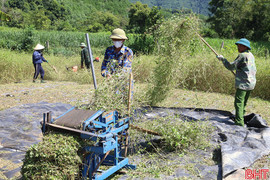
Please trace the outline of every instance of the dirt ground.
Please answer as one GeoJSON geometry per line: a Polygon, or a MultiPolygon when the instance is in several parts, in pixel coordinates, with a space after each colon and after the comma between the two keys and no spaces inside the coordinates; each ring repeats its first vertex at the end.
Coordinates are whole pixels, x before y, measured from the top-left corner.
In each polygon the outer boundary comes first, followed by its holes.
{"type": "Polygon", "coordinates": [[[70,104],[74,106],[82,104],[89,103],[94,89],[93,85],[80,85],[76,83],[70,82],[58,82],[48,81],[45,83],[39,83],[25,82],[8,84],[0,85],[0,97],[1,95],[0,104],[0,110],[6,109],[12,107],[17,106],[22,104],[35,103],[43,101],[51,103],[61,102],[70,104]]]}
{"type": "MultiPolygon", "coordinates": [[[[3,84],[0,85],[0,110],[6,109],[23,104],[33,103],[37,103],[43,101],[51,103],[59,102],[63,103],[67,103],[75,106],[89,103],[94,92],[94,88],[93,84],[80,84],[73,82],[59,82],[47,81],[47,83],[33,83],[29,81],[24,81],[19,83],[3,84]]],[[[171,92],[167,99],[157,106],[172,107],[185,107],[208,108],[231,111],[232,113],[234,110],[233,103],[234,97],[230,95],[226,95],[217,93],[212,93],[184,90],[178,89],[171,92]]],[[[246,113],[253,113],[260,114],[270,125],[270,102],[256,98],[250,98],[246,108],[246,113]]],[[[135,89],[138,93],[143,90],[145,86],[141,84],[135,84],[135,89]]]]}

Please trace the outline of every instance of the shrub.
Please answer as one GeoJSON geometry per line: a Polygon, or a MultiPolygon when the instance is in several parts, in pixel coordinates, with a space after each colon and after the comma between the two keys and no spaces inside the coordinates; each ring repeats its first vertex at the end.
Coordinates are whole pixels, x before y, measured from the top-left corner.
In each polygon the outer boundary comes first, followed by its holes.
{"type": "Polygon", "coordinates": [[[24,51],[32,51],[36,41],[37,41],[35,36],[34,29],[34,28],[30,26],[31,27],[27,27],[24,31],[22,35],[22,39],[20,45],[21,43],[20,47],[21,47],[20,49],[24,51]]]}

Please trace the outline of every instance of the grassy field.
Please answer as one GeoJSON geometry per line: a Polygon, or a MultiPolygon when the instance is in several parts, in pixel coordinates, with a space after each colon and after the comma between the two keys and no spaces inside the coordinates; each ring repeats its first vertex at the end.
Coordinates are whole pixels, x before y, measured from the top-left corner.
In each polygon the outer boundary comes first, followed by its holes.
{"type": "MultiPolygon", "coordinates": [[[[207,92],[214,92],[232,95],[235,91],[234,84],[234,77],[231,73],[223,67],[222,63],[218,61],[210,50],[201,43],[199,47],[198,45],[199,52],[192,56],[187,56],[181,63],[181,69],[179,69],[174,73],[176,88],[202,91],[207,92]]],[[[62,81],[70,81],[85,84],[92,83],[91,74],[85,70],[80,70],[76,73],[66,69],[66,67],[76,66],[80,67],[80,54],[68,56],[50,54],[45,52],[44,56],[49,62],[49,64],[45,63],[42,64],[45,71],[45,80],[62,81]],[[52,65],[56,68],[57,72],[51,67],[52,65]]],[[[32,63],[32,54],[23,52],[0,49],[0,68],[1,72],[0,77],[0,83],[2,84],[22,81],[25,80],[31,81],[34,71],[32,63]]],[[[252,96],[268,100],[270,100],[270,58],[262,56],[255,56],[257,69],[257,84],[255,89],[252,93],[252,96]]],[[[133,62],[133,70],[136,82],[144,83],[149,82],[157,63],[161,57],[153,54],[154,55],[135,55],[133,62]]],[[[236,46],[229,41],[223,49],[218,49],[216,50],[225,56],[229,61],[233,61],[238,54],[236,50],[236,46]]],[[[100,73],[101,64],[105,48],[93,48],[93,57],[100,57],[101,61],[99,62],[94,62],[94,67],[98,83],[102,80],[100,73]]],[[[256,55],[258,51],[254,50],[256,55]]]]}

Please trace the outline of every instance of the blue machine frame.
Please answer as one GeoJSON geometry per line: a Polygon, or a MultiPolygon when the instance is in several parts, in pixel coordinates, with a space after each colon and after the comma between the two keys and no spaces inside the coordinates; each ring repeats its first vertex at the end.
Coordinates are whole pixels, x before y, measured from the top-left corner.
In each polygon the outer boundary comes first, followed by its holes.
{"type": "Polygon", "coordinates": [[[84,147],[83,151],[86,155],[83,162],[82,177],[84,179],[88,179],[102,180],[110,176],[114,173],[122,168],[136,169],[136,166],[128,163],[128,158],[122,156],[124,144],[120,141],[120,137],[125,137],[127,141],[127,131],[129,127],[130,118],[127,117],[120,119],[117,111],[112,111],[106,114],[104,111],[100,110],[84,121],[82,126],[82,130],[74,129],[66,127],[53,124],[57,119],[63,116],[74,109],[73,107],[66,112],[60,116],[54,119],[51,118],[51,113],[44,113],[43,118],[42,130],[44,134],[49,128],[63,129],[74,132],[79,133],[81,138],[91,141],[95,141],[95,145],[91,146],[84,147]],[[109,166],[110,168],[105,171],[99,169],[101,165],[109,166]]]}

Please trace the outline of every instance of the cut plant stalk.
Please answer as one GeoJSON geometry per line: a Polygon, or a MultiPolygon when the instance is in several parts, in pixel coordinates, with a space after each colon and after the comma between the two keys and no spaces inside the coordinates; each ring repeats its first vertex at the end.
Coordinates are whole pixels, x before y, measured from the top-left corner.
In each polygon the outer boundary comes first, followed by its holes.
{"type": "Polygon", "coordinates": [[[55,72],[58,73],[57,69],[52,65],[47,62],[52,69],[54,69],[55,72]]]}

